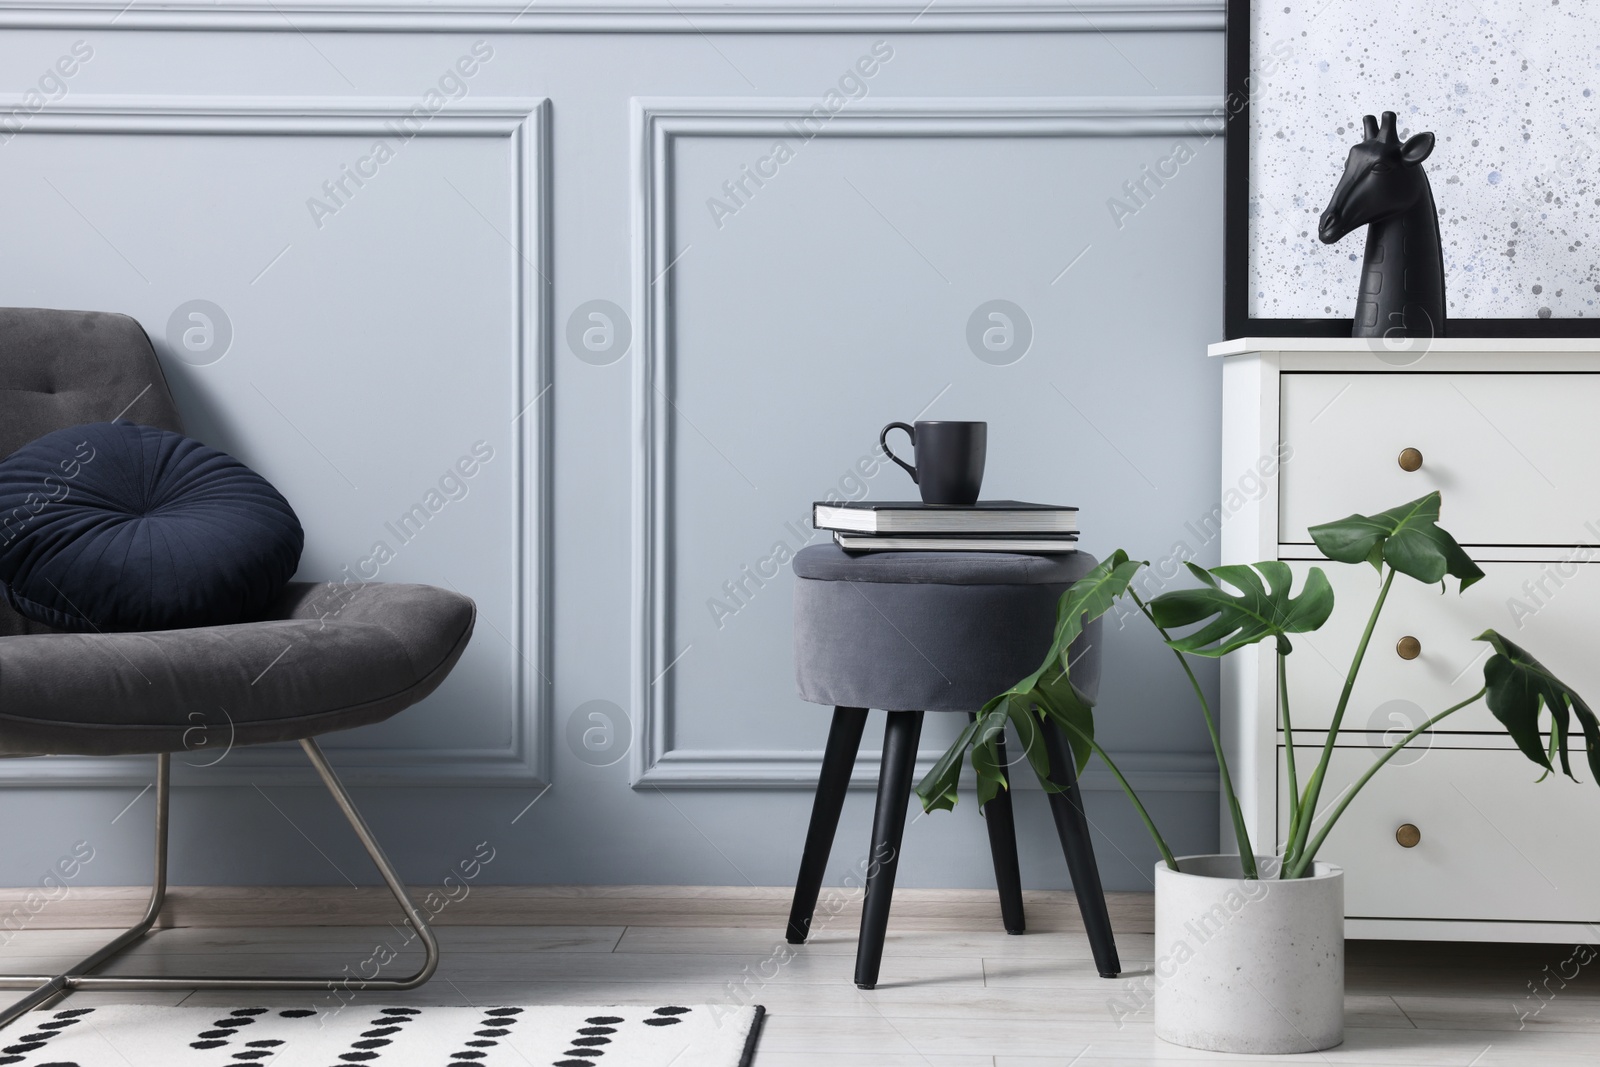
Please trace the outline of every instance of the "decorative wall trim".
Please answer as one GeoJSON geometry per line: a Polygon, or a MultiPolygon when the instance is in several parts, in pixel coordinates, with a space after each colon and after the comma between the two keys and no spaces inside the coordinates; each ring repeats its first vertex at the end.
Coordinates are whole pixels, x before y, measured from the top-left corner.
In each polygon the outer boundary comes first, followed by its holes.
{"type": "Polygon", "coordinates": [[[123,0],[0,0],[0,29],[172,30],[265,32],[678,33],[818,33],[1222,31],[1225,0],[941,0],[875,0],[863,4],[840,0],[746,0],[729,4],[651,0],[548,3],[517,0],[123,0]]]}
{"type": "MultiPolygon", "coordinates": [[[[673,364],[671,316],[673,294],[672,140],[688,136],[795,137],[794,126],[818,105],[811,100],[635,99],[633,103],[633,313],[638,347],[634,365],[634,473],[633,634],[631,694],[635,733],[630,753],[630,778],[635,787],[694,788],[798,788],[815,784],[820,752],[685,750],[674,748],[674,710],[669,686],[658,684],[676,656],[671,629],[672,486],[670,481],[672,438],[669,411],[673,364]]],[[[818,126],[814,136],[866,138],[950,138],[1107,137],[1190,135],[1221,110],[1220,97],[875,99],[851,106],[818,126]]],[[[1147,754],[1137,783],[1151,790],[1212,791],[1217,787],[1212,759],[1147,754]]],[[[876,782],[875,762],[864,752],[854,784],[865,786],[876,782]]],[[[1086,788],[1115,788],[1113,781],[1089,774],[1086,788]]]]}
{"type": "MultiPolygon", "coordinates": [[[[505,748],[420,750],[337,746],[329,749],[333,762],[348,783],[378,786],[542,786],[548,782],[550,725],[549,644],[550,461],[548,403],[551,328],[549,316],[551,150],[548,99],[472,99],[435,114],[415,132],[418,137],[504,137],[510,144],[516,232],[514,395],[517,414],[514,483],[521,491],[514,529],[515,632],[507,635],[516,653],[516,697],[510,742],[505,748]]],[[[397,99],[254,98],[195,101],[184,97],[76,97],[34,114],[16,137],[35,134],[395,136],[386,125],[408,115],[417,102],[397,99]]],[[[153,779],[153,758],[39,757],[0,760],[0,787],[143,786],[153,779]]],[[[313,784],[319,780],[295,745],[240,748],[212,767],[191,770],[181,753],[172,762],[177,785],[313,784]]],[[[0,112],[15,102],[0,100],[0,112]]]]}

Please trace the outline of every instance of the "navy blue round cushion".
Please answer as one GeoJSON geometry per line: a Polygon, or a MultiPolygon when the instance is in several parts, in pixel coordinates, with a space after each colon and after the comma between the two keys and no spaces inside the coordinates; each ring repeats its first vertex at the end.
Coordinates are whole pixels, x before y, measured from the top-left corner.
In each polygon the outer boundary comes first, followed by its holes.
{"type": "Polygon", "coordinates": [[[303,530],[288,502],[263,478],[231,456],[177,433],[121,421],[80,425],[41,436],[0,461],[0,584],[11,607],[25,617],[63,630],[117,632],[173,629],[250,621],[261,616],[295,573],[303,546],[303,530]]]}

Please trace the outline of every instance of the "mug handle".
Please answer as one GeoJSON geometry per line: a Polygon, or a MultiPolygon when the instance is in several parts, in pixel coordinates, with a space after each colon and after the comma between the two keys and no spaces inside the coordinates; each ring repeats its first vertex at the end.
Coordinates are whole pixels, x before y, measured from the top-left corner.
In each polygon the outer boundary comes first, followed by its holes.
{"type": "Polygon", "coordinates": [[[886,425],[880,433],[880,446],[886,455],[909,474],[914,484],[919,484],[917,468],[903,461],[890,450],[886,439],[889,431],[897,428],[906,432],[914,448],[916,441],[916,433],[913,426],[905,423],[896,421],[886,425]]]}

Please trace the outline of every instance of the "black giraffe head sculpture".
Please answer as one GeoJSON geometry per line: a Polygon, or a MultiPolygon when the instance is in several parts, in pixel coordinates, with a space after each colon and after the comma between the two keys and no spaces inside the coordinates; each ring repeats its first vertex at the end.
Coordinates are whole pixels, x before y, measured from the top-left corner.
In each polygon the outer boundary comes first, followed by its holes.
{"type": "Polygon", "coordinates": [[[1445,334],[1445,292],[1441,242],[1435,202],[1422,164],[1435,146],[1432,132],[1417,133],[1402,144],[1397,137],[1395,112],[1383,112],[1381,125],[1372,115],[1364,116],[1364,139],[1351,148],[1342,177],[1320,219],[1318,238],[1331,245],[1362,225],[1369,226],[1353,329],[1354,337],[1437,337],[1445,334]]]}

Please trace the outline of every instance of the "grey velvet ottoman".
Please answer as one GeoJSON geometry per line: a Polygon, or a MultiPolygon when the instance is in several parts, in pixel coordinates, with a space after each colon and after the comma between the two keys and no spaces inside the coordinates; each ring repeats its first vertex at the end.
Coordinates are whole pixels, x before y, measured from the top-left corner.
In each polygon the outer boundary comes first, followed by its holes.
{"type": "MultiPolygon", "coordinates": [[[[1035,670],[1049,650],[1061,594],[1098,562],[1089,554],[1027,555],[1000,553],[886,552],[852,555],[832,544],[804,548],[794,559],[794,650],[798,691],[806,701],[835,707],[787,930],[790,944],[806,941],[869,708],[888,711],[855,976],[857,987],[871,990],[877,983],[923,717],[927,711],[975,714],[983,704],[1035,670]]],[[[1057,791],[1047,793],[1099,974],[1116,978],[1120,968],[1068,738],[1048,719],[1041,731],[1057,791]]],[[[1022,934],[1025,924],[1010,791],[1003,791],[984,807],[1004,926],[1009,933],[1022,934]]],[[[1074,683],[1092,698],[1099,688],[1099,620],[1090,624],[1070,651],[1074,683]]]]}

